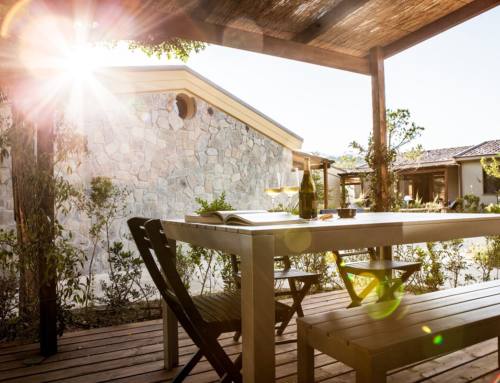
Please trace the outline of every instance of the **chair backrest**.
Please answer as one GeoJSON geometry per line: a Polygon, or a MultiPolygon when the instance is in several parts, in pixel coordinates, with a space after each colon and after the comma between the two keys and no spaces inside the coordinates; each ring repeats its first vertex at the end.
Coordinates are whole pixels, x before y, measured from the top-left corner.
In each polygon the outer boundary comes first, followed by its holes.
{"type": "Polygon", "coordinates": [[[157,288],[164,299],[172,310],[183,327],[189,332],[188,328],[194,326],[195,328],[203,323],[201,315],[195,306],[177,271],[175,262],[176,252],[175,241],[168,241],[164,233],[160,220],[135,217],[127,221],[128,225],[141,256],[157,288]],[[161,267],[161,272],[156,262],[155,257],[161,267]]]}
{"type": "Polygon", "coordinates": [[[370,258],[370,260],[376,260],[377,258],[376,250],[373,248],[362,248],[364,249],[348,250],[336,251],[334,252],[336,256],[336,261],[339,265],[341,263],[343,258],[348,257],[355,257],[364,256],[368,255],[370,258]]]}

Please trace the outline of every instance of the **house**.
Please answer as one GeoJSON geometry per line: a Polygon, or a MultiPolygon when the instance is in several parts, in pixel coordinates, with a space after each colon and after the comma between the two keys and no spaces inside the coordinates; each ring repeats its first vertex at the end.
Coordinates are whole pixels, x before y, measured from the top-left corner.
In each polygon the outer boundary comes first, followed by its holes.
{"type": "MultiPolygon", "coordinates": [[[[489,176],[484,171],[481,165],[481,158],[496,156],[500,151],[500,140],[490,140],[477,145],[428,150],[425,151],[415,158],[402,154],[397,160],[394,168],[398,176],[398,191],[401,196],[409,196],[413,199],[421,198],[423,202],[430,202],[436,199],[448,203],[467,194],[474,194],[480,198],[480,202],[484,204],[497,203],[500,189],[500,179],[489,176]]],[[[351,171],[346,171],[341,174],[342,182],[350,188],[353,198],[358,198],[362,193],[366,193],[369,188],[364,176],[371,172],[367,165],[362,165],[351,171]]]]}
{"type": "MultiPolygon", "coordinates": [[[[199,208],[194,197],[211,199],[225,191],[228,200],[236,209],[259,209],[271,207],[271,198],[264,193],[267,183],[280,174],[293,171],[292,153],[302,148],[302,138],[186,66],[112,67],[95,73],[95,80],[105,91],[106,102],[96,102],[92,92],[84,96],[89,100],[82,115],[68,113],[67,122],[77,126],[87,138],[89,155],[83,158],[81,165],[71,177],[77,183],[86,187],[94,176],[107,176],[131,191],[128,202],[129,215],[156,217],[181,217],[199,208]]],[[[0,166],[0,226],[13,226],[12,186],[10,176],[10,161],[8,157],[0,166]]],[[[89,220],[83,213],[73,212],[61,219],[66,227],[70,229],[79,243],[88,243],[89,220]]],[[[0,106],[0,130],[7,129],[12,122],[9,103],[5,100],[0,106]]],[[[126,232],[122,217],[113,235],[117,237],[126,232]]],[[[107,267],[101,258],[96,264],[97,272],[107,267]]]]}

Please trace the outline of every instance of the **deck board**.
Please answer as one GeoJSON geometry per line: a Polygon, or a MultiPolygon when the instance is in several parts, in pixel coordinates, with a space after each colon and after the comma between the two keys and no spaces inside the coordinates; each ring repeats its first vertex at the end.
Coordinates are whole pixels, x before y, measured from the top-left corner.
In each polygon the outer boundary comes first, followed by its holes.
{"type": "MultiPolygon", "coordinates": [[[[163,371],[163,359],[161,329],[161,320],[155,320],[103,328],[77,331],[65,334],[60,340],[60,352],[35,366],[26,366],[22,361],[37,354],[38,345],[14,343],[0,345],[0,382],[19,383],[57,382],[80,383],[104,382],[123,383],[142,383],[163,382],[171,380],[177,371],[163,371]]],[[[388,382],[464,382],[491,383],[496,381],[500,374],[496,364],[498,353],[496,340],[490,340],[460,351],[391,371],[388,377],[388,382]]],[[[316,369],[316,381],[327,383],[354,382],[355,375],[351,368],[317,351],[315,355],[316,369]]],[[[347,306],[349,299],[344,290],[313,295],[306,298],[304,307],[305,315],[323,313],[347,306]]],[[[296,383],[296,343],[277,345],[276,350],[276,381],[280,383],[296,383]]],[[[217,381],[217,376],[206,360],[202,359],[186,381],[196,383],[217,381]]],[[[180,362],[185,363],[195,348],[183,330],[179,329],[180,362]]],[[[226,334],[219,338],[227,353],[234,359],[241,350],[241,344],[232,340],[231,334],[226,334]]],[[[291,339],[295,337],[296,326],[293,322],[286,330],[284,335],[277,339],[291,339]]]]}

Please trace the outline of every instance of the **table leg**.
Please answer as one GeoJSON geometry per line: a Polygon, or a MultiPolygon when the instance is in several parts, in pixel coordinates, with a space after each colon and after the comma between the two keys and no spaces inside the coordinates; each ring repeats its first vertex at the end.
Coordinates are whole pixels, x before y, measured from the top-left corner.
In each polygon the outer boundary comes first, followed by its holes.
{"type": "MultiPolygon", "coordinates": [[[[166,302],[162,300],[163,335],[164,355],[164,367],[167,371],[179,365],[178,340],[178,323],[174,313],[168,306],[166,302]]],[[[176,250],[176,242],[172,240],[168,240],[169,246],[176,250]]],[[[174,264],[176,263],[176,259],[174,259],[174,264]]]]}
{"type": "Polygon", "coordinates": [[[274,283],[273,275],[274,267],[274,237],[269,235],[250,236],[244,253],[241,257],[242,329],[243,365],[243,382],[275,382],[275,336],[274,332],[275,318],[274,283]]]}

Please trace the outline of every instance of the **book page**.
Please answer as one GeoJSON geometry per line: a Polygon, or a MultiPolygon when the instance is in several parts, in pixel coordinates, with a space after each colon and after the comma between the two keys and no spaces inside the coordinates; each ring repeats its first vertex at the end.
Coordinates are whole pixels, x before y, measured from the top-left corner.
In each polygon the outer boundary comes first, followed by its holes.
{"type": "Polygon", "coordinates": [[[246,225],[250,226],[267,225],[272,225],[292,223],[301,223],[305,221],[297,216],[284,212],[260,212],[260,213],[232,214],[227,217],[225,223],[229,225],[246,225]]]}

